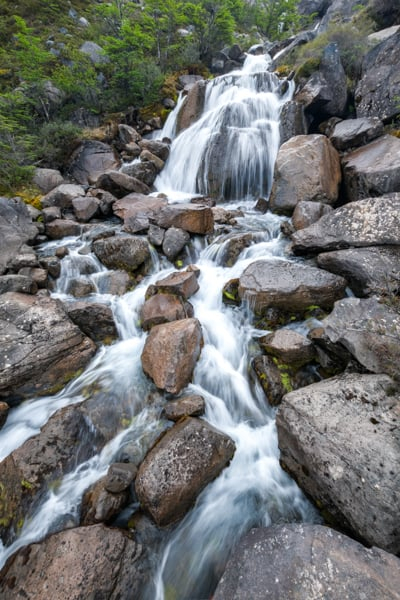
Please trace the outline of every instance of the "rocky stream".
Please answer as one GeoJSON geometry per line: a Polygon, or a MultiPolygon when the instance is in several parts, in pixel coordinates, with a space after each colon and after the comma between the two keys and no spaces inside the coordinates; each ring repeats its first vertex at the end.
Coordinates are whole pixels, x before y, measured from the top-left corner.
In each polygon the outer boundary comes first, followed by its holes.
{"type": "MultiPolygon", "coordinates": [[[[41,212],[19,201],[0,198],[0,470],[1,598],[10,599],[232,600],[253,599],[400,599],[399,467],[400,454],[399,403],[400,318],[398,300],[400,273],[400,139],[384,132],[385,110],[380,103],[367,113],[361,86],[358,118],[348,119],[336,89],[341,64],[337,49],[329,45],[317,77],[296,91],[294,81],[277,77],[270,55],[249,53],[242,67],[211,80],[191,79],[161,132],[147,140],[126,123],[119,126],[118,138],[124,161],[105,142],[85,141],[71,160],[69,181],[53,170],[37,169],[36,181],[43,191],[41,212]],[[309,132],[312,115],[323,106],[324,132],[309,132]]],[[[375,46],[374,61],[382,44],[400,47],[400,31],[375,46]]]]}

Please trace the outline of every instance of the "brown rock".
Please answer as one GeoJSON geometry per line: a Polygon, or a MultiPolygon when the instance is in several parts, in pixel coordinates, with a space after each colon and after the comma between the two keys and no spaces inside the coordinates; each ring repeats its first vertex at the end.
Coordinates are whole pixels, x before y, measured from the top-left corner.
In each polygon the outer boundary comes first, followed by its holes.
{"type": "Polygon", "coordinates": [[[100,203],[95,197],[87,196],[83,198],[77,198],[73,199],[72,204],[74,211],[74,213],[78,221],[87,222],[99,213],[100,203]]]}
{"type": "Polygon", "coordinates": [[[63,177],[59,171],[54,169],[42,168],[36,168],[35,173],[33,179],[33,183],[45,194],[46,194],[56,187],[62,184],[64,181],[63,177]]]}
{"type": "Polygon", "coordinates": [[[129,493],[125,490],[116,493],[112,493],[105,488],[106,477],[103,477],[87,490],[84,495],[82,501],[80,525],[91,525],[102,522],[106,523],[120,513],[127,503],[129,498],[129,493]]]}
{"type": "Polygon", "coordinates": [[[191,506],[202,489],[218,475],[231,459],[235,450],[235,446],[232,440],[204,421],[188,417],[170,429],[149,453],[141,465],[136,480],[136,492],[143,508],[149,512],[158,525],[167,525],[180,519],[191,506]]]}
{"type": "Polygon", "coordinates": [[[154,286],[150,286],[146,295],[147,297],[155,293],[172,294],[183,298],[187,300],[199,290],[199,285],[197,279],[198,275],[195,271],[186,269],[186,271],[177,271],[156,282],[154,286]]]}
{"type": "Polygon", "coordinates": [[[148,299],[144,304],[141,311],[141,325],[145,332],[155,325],[193,317],[194,313],[192,305],[181,298],[171,294],[159,293],[148,299]]]}
{"type": "Polygon", "coordinates": [[[109,343],[117,338],[118,335],[111,308],[103,304],[92,302],[75,302],[65,306],[68,315],[75,324],[89,337],[96,342],[109,343]]]}
{"type": "Polygon", "coordinates": [[[315,356],[315,351],[312,342],[302,335],[290,329],[280,329],[258,339],[259,343],[266,352],[278,358],[284,362],[290,364],[295,364],[299,366],[311,361],[315,356]]]}
{"type": "Polygon", "coordinates": [[[6,402],[0,401],[0,429],[2,428],[6,421],[8,413],[9,407],[9,406],[6,402]]]}
{"type": "Polygon", "coordinates": [[[151,162],[156,168],[158,173],[159,172],[163,169],[165,163],[160,158],[153,154],[148,150],[143,150],[140,155],[140,157],[141,161],[146,162],[151,162]]]}
{"type": "Polygon", "coordinates": [[[111,493],[119,493],[127,489],[134,480],[137,474],[137,467],[131,463],[112,463],[109,468],[104,484],[104,488],[111,493]]]}
{"type": "Polygon", "coordinates": [[[85,191],[82,185],[68,184],[64,183],[51,190],[51,191],[42,198],[41,203],[43,208],[52,207],[56,206],[62,209],[71,208],[73,199],[79,197],[85,197],[85,191]]]}
{"type": "Polygon", "coordinates": [[[46,235],[51,239],[61,239],[67,236],[78,236],[81,232],[82,226],[78,223],[69,219],[56,219],[51,222],[46,223],[46,235]]]}
{"type": "Polygon", "coordinates": [[[191,204],[177,204],[164,207],[155,217],[156,224],[164,228],[174,227],[182,229],[190,233],[206,235],[213,232],[214,228],[214,221],[212,209],[210,207],[191,204]]]}
{"type": "Polygon", "coordinates": [[[120,161],[112,147],[102,142],[95,140],[87,140],[82,143],[75,151],[71,159],[70,170],[72,176],[75,180],[84,185],[95,183],[100,175],[109,170],[118,169],[120,161]]]}
{"type": "Polygon", "coordinates": [[[129,273],[133,272],[150,259],[150,253],[148,243],[143,238],[135,236],[123,237],[102,238],[93,242],[92,247],[93,251],[99,260],[107,267],[113,269],[124,269],[129,273]]]}
{"type": "Polygon", "coordinates": [[[190,395],[178,399],[174,401],[168,401],[163,410],[163,416],[167,419],[173,421],[178,421],[183,417],[191,416],[192,417],[201,416],[205,410],[205,402],[203,397],[199,395],[190,395]]]}
{"type": "Polygon", "coordinates": [[[304,201],[301,200],[295,207],[292,217],[292,222],[295,230],[303,229],[316,222],[323,216],[333,211],[331,206],[324,204],[320,202],[304,201]]]}
{"type": "Polygon", "coordinates": [[[165,162],[168,158],[170,152],[170,148],[169,144],[162,142],[158,140],[152,140],[142,139],[139,144],[139,145],[142,150],[147,150],[165,162]]]}
{"type": "Polygon", "coordinates": [[[200,116],[204,106],[206,87],[206,82],[203,80],[199,80],[191,87],[179,112],[177,120],[177,133],[191,126],[200,116]]]}
{"type": "Polygon", "coordinates": [[[148,220],[160,211],[164,207],[167,205],[167,199],[163,198],[147,196],[140,194],[132,193],[119,200],[116,201],[113,206],[113,213],[126,222],[130,219],[140,216],[144,216],[148,220]]]}
{"type": "Polygon", "coordinates": [[[157,387],[174,394],[178,393],[190,382],[195,365],[200,355],[201,347],[203,342],[201,326],[198,320],[191,318],[160,325],[153,327],[146,341],[141,358],[144,372],[153,380],[157,387]]]}
{"type": "Polygon", "coordinates": [[[97,187],[109,192],[119,199],[133,192],[141,194],[150,194],[150,188],[144,183],[138,179],[127,174],[117,171],[110,171],[105,173],[98,178],[95,185],[97,187]]]}

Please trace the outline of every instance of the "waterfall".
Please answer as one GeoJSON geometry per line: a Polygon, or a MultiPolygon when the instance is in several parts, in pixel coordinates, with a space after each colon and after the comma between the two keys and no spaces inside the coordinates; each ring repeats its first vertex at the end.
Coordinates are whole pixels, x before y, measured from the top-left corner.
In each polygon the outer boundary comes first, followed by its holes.
{"type": "MultiPolygon", "coordinates": [[[[255,197],[269,195],[274,164],[279,144],[279,112],[284,102],[290,98],[291,88],[282,96],[278,77],[268,71],[268,58],[249,56],[242,70],[232,72],[207,83],[203,115],[174,139],[168,163],[156,181],[157,189],[166,193],[170,202],[177,202],[197,194],[212,194],[229,201],[229,208],[240,208],[244,216],[238,218],[238,230],[255,232],[253,245],[242,252],[233,267],[223,267],[218,260],[221,239],[216,239],[209,246],[193,243],[193,249],[200,272],[200,290],[190,299],[203,330],[204,346],[188,391],[202,395],[206,402],[205,420],[234,439],[236,450],[232,463],[200,494],[194,507],[166,537],[154,560],[155,568],[146,599],[200,600],[210,596],[235,543],[250,527],[292,520],[312,521],[317,518],[314,510],[291,479],[280,468],[273,408],[269,407],[259,384],[249,376],[248,367],[251,357],[253,340],[266,332],[255,329],[250,316],[245,310],[222,305],[222,288],[227,281],[240,275],[245,267],[257,258],[283,257],[286,243],[279,234],[281,218],[268,213],[263,215],[253,209],[255,197]]],[[[2,562],[18,548],[71,524],[79,525],[79,506],[84,489],[103,475],[111,462],[120,459],[126,445],[134,443],[139,457],[143,458],[162,428],[161,409],[165,401],[141,371],[140,357],[146,335],[137,324],[147,287],[173,271],[172,265],[154,262],[153,271],[134,290],[116,298],[103,291],[100,280],[107,271],[94,256],[86,254],[84,239],[73,238],[61,242],[70,246],[70,255],[63,259],[62,275],[53,294],[73,302],[69,286],[71,276],[84,276],[91,282],[96,301],[111,305],[120,337],[113,345],[101,348],[84,373],[55,396],[31,400],[11,410],[7,424],[0,433],[0,444],[3,458],[40,429],[54,412],[62,407],[82,401],[89,386],[111,391],[115,400],[129,403],[130,418],[125,428],[98,454],[64,477],[57,488],[50,491],[24,526],[14,544],[0,553],[2,562]]],[[[161,136],[174,134],[180,101],[161,136]]],[[[42,252],[50,252],[53,242],[43,246],[42,252]]]]}

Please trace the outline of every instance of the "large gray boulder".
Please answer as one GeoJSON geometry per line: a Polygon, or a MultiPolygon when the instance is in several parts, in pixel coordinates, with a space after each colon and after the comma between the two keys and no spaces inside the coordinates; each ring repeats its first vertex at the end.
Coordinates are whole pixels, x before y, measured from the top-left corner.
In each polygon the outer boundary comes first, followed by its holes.
{"type": "Polygon", "coordinates": [[[253,529],[243,537],[235,549],[213,596],[213,600],[242,600],[247,597],[253,600],[335,600],[341,599],[362,600],[397,600],[400,581],[400,563],[399,559],[377,548],[368,549],[348,537],[321,525],[301,524],[286,524],[265,528],[253,529]]]}
{"type": "Polygon", "coordinates": [[[393,192],[400,192],[400,139],[391,135],[385,135],[366,145],[346,155],[342,160],[345,194],[349,202],[372,196],[378,196],[393,192]]]}
{"type": "Polygon", "coordinates": [[[26,243],[34,240],[38,233],[38,229],[33,223],[27,207],[22,201],[16,198],[11,199],[0,197],[0,275],[6,272],[8,266],[26,243]]]}
{"type": "Polygon", "coordinates": [[[295,136],[281,146],[278,153],[275,166],[274,181],[271,193],[270,202],[271,210],[281,213],[291,214],[299,201],[316,201],[332,205],[338,200],[339,186],[341,179],[341,172],[339,155],[330,142],[325,136],[314,134],[306,136],[295,136]]]}
{"type": "Polygon", "coordinates": [[[0,575],[0,594],[3,600],[13,600],[18,596],[35,600],[57,599],[80,600],[84,598],[94,598],[112,600],[119,600],[123,598],[141,598],[149,579],[150,568],[142,545],[124,531],[114,528],[108,528],[101,525],[71,529],[52,535],[41,542],[32,544],[18,551],[6,564],[0,575]]]}
{"type": "Polygon", "coordinates": [[[111,269],[124,269],[129,273],[133,273],[150,259],[150,253],[149,246],[146,240],[138,236],[120,237],[116,237],[105,238],[94,241],[92,245],[92,250],[100,261],[107,267],[111,269]]]}
{"type": "Polygon", "coordinates": [[[346,349],[358,362],[371,372],[378,373],[386,373],[393,377],[397,377],[399,373],[400,355],[400,313],[379,301],[375,297],[367,299],[345,298],[335,303],[333,311],[321,322],[325,335],[331,343],[346,349]]]}
{"type": "Polygon", "coordinates": [[[74,198],[85,196],[85,188],[81,185],[67,183],[63,183],[54,188],[43,197],[41,201],[43,208],[53,207],[55,206],[64,209],[72,208],[72,202],[74,198]]]}
{"type": "Polygon", "coordinates": [[[203,344],[202,329],[199,321],[193,317],[180,320],[154,326],[151,330],[144,347],[141,359],[144,372],[153,380],[157,387],[177,395],[190,381],[203,344]]]}
{"type": "Polygon", "coordinates": [[[400,551],[400,532],[398,526],[398,507],[400,499],[400,490],[397,466],[400,459],[400,442],[399,429],[395,426],[399,418],[399,391],[395,392],[392,379],[385,375],[346,374],[322,381],[292,392],[285,396],[277,414],[277,427],[282,466],[293,476],[300,486],[330,518],[342,528],[353,531],[357,537],[395,554],[400,551]]]}
{"type": "Polygon", "coordinates": [[[150,194],[150,188],[142,181],[125,173],[118,171],[112,170],[99,176],[99,177],[95,183],[96,187],[111,193],[118,198],[121,198],[131,193],[146,194],[150,194]]]}
{"type": "Polygon", "coordinates": [[[81,301],[65,305],[66,312],[72,321],[89,337],[97,343],[110,343],[118,337],[117,329],[113,318],[113,314],[110,307],[101,303],[91,302],[85,302],[81,301]]]}
{"type": "Polygon", "coordinates": [[[304,311],[311,305],[316,305],[327,308],[332,306],[336,299],[343,297],[346,285],[346,281],[341,277],[335,276],[325,271],[312,267],[300,264],[287,262],[283,260],[257,260],[249,265],[242,274],[239,280],[238,294],[241,299],[248,302],[251,308],[257,313],[264,313],[268,308],[274,307],[287,311],[304,311]]]}
{"type": "Polygon", "coordinates": [[[390,246],[375,246],[368,248],[352,248],[323,253],[318,255],[317,260],[318,266],[322,268],[345,278],[355,295],[362,297],[377,294],[394,298],[400,286],[400,247],[390,246]]]}
{"type": "Polygon", "coordinates": [[[58,389],[86,365],[95,352],[95,346],[68,317],[60,301],[45,297],[10,292],[0,296],[0,354],[1,358],[0,381],[0,397],[18,400],[36,394],[43,394],[57,387],[58,389]]]}
{"type": "Polygon", "coordinates": [[[46,194],[56,187],[64,182],[64,179],[59,170],[54,169],[46,168],[36,168],[34,176],[32,182],[45,194],[46,194]]]}
{"type": "Polygon", "coordinates": [[[398,99],[400,95],[399,63],[400,49],[400,30],[370,50],[363,61],[362,76],[355,92],[355,104],[357,117],[377,117],[387,123],[400,114],[400,107],[398,99]]]}
{"type": "Polygon", "coordinates": [[[381,120],[376,117],[365,118],[342,120],[334,126],[330,139],[336,149],[342,151],[359,146],[364,145],[383,134],[383,124],[381,120]]]}
{"type": "Polygon", "coordinates": [[[300,254],[304,253],[343,249],[351,247],[364,247],[382,245],[400,245],[400,192],[376,198],[369,198],[350,203],[337,209],[331,213],[324,216],[315,223],[304,229],[298,231],[292,235],[292,247],[294,252],[300,254]]]}
{"type": "Polygon", "coordinates": [[[94,184],[100,175],[107,171],[116,169],[120,166],[120,161],[112,147],[102,142],[94,140],[89,140],[83,142],[75,151],[71,158],[69,169],[71,176],[79,183],[85,185],[90,184],[94,184]]]}
{"type": "Polygon", "coordinates": [[[171,428],[161,439],[147,455],[139,469],[135,484],[136,492],[143,508],[149,512],[158,525],[167,525],[180,519],[192,505],[203,488],[220,474],[223,468],[229,463],[235,451],[235,444],[229,437],[202,420],[187,417],[171,428]]]}

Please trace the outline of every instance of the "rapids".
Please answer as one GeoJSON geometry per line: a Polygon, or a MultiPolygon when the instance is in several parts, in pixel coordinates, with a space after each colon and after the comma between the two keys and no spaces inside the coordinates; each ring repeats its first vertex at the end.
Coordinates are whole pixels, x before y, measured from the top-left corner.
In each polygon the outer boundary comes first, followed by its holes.
{"type": "MultiPolygon", "coordinates": [[[[220,195],[230,198],[224,208],[240,208],[245,216],[238,219],[237,231],[252,231],[257,233],[253,246],[244,250],[233,267],[223,267],[219,259],[223,245],[216,239],[208,245],[198,239],[193,242],[186,263],[195,262],[200,269],[200,290],[190,299],[203,328],[204,346],[188,391],[202,395],[206,402],[205,419],[235,440],[236,452],[230,466],[202,492],[193,508],[154,551],[152,583],[146,593],[146,600],[200,600],[211,596],[234,544],[250,527],[286,521],[315,521],[319,518],[296,485],[280,467],[273,408],[268,406],[261,387],[248,371],[255,339],[266,332],[255,329],[247,309],[225,306],[222,301],[222,287],[228,280],[238,276],[255,258],[285,258],[286,243],[280,235],[281,218],[269,213],[262,215],[252,208],[258,195],[268,196],[279,142],[279,112],[284,102],[290,99],[291,89],[280,96],[278,78],[268,71],[268,57],[249,57],[242,70],[219,77],[207,84],[204,112],[198,121],[174,139],[169,160],[156,181],[157,189],[167,194],[171,203],[209,192],[206,174],[214,155],[214,144],[222,130],[226,132],[228,142],[220,162],[220,195]]],[[[93,383],[112,390],[116,398],[126,397],[132,388],[131,419],[124,429],[98,454],[64,477],[59,486],[49,491],[34,515],[24,525],[16,541],[8,548],[0,549],[1,564],[18,548],[63,528],[79,524],[79,506],[84,490],[104,474],[109,464],[122,456],[125,445],[134,443],[142,459],[163,426],[160,416],[164,400],[142,372],[140,358],[146,335],[138,326],[140,310],[147,286],[176,269],[166,260],[154,254],[153,272],[133,290],[118,298],[104,292],[102,281],[107,271],[94,256],[85,252],[87,242],[82,237],[61,240],[71,251],[62,261],[62,272],[53,295],[73,302],[68,290],[71,277],[83,277],[91,282],[95,290],[90,299],[111,305],[120,338],[113,345],[101,348],[84,373],[55,396],[30,400],[11,410],[7,423],[0,433],[1,460],[39,430],[60,407],[83,401],[85,389],[93,383]],[[145,402],[153,392],[154,400],[145,402]]],[[[176,128],[176,109],[159,137],[173,135],[176,128]]],[[[39,249],[42,254],[51,254],[54,249],[54,241],[39,249]]]]}

